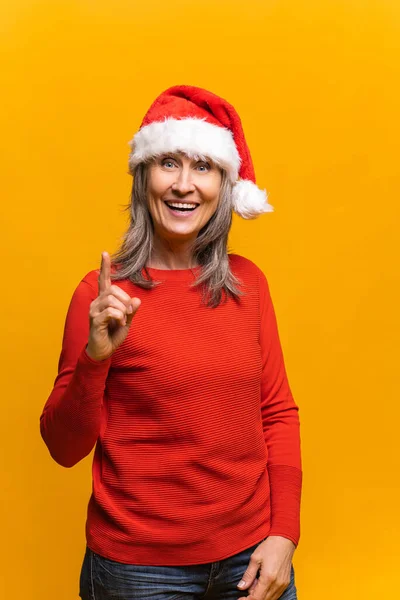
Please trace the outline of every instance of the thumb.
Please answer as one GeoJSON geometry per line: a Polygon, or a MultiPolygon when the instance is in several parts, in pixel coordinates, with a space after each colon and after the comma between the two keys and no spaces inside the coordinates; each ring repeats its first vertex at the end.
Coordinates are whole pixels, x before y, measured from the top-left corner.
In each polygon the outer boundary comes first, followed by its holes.
{"type": "Polygon", "coordinates": [[[247,589],[254,581],[256,577],[257,573],[259,569],[259,563],[255,558],[251,557],[249,564],[247,568],[242,577],[242,579],[237,586],[242,590],[247,589]]]}
{"type": "Polygon", "coordinates": [[[136,297],[131,299],[131,305],[132,311],[131,313],[127,315],[126,325],[129,327],[132,321],[132,320],[141,304],[141,300],[136,297]]]}

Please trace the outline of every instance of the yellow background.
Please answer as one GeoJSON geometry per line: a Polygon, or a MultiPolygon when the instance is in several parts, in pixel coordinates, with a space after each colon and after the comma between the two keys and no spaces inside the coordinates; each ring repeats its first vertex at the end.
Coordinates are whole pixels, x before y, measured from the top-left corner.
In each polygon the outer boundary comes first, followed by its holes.
{"type": "Polygon", "coordinates": [[[399,312],[399,125],[400,5],[398,1],[332,0],[163,1],[105,0],[56,1],[3,0],[0,17],[3,90],[1,94],[2,241],[1,343],[2,387],[0,596],[7,600],[75,600],[84,545],[84,523],[90,487],[90,458],[68,471],[51,460],[39,434],[39,416],[55,377],[65,313],[73,290],[86,271],[97,267],[102,249],[114,251],[127,223],[122,208],[128,201],[131,179],[127,174],[128,143],[153,99],[165,88],[180,83],[202,86],[230,100],[241,115],[260,185],[267,188],[275,212],[248,223],[235,217],[230,243],[231,249],[254,260],[267,273],[277,313],[290,382],[301,411],[304,476],[301,543],[294,556],[299,600],[379,599],[397,596],[399,555],[399,312]]]}

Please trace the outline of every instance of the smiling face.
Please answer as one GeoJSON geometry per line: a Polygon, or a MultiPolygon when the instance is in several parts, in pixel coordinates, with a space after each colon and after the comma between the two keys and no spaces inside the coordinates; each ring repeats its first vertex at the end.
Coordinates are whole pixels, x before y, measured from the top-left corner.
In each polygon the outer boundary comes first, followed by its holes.
{"type": "Polygon", "coordinates": [[[164,155],[157,158],[149,165],[147,194],[149,210],[153,221],[155,235],[166,240],[180,240],[190,241],[196,238],[200,230],[205,226],[217,209],[220,193],[222,178],[221,170],[211,161],[203,161],[190,158],[181,153],[164,155]]]}

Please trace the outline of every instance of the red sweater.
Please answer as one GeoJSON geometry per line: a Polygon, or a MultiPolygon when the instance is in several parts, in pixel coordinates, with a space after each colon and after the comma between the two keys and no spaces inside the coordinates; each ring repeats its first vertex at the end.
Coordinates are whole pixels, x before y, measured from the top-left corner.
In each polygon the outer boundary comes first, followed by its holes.
{"type": "Polygon", "coordinates": [[[98,362],[89,358],[85,351],[89,329],[88,318],[89,304],[98,296],[97,271],[92,271],[80,282],[72,298],[66,321],[58,375],[41,417],[41,432],[53,458],[61,465],[71,467],[86,456],[96,445],[93,462],[93,491],[89,502],[86,529],[88,547],[102,556],[122,563],[148,565],[182,565],[214,562],[228,557],[259,542],[269,535],[281,535],[298,544],[301,485],[301,465],[298,408],[293,399],[286,374],[274,310],[265,276],[255,264],[242,256],[230,254],[231,271],[243,281],[245,294],[239,303],[231,299],[214,309],[202,306],[200,291],[188,286],[195,279],[191,270],[148,270],[153,278],[164,282],[154,289],[145,290],[126,280],[115,283],[131,295],[140,297],[142,302],[125,341],[110,359],[98,362]]]}

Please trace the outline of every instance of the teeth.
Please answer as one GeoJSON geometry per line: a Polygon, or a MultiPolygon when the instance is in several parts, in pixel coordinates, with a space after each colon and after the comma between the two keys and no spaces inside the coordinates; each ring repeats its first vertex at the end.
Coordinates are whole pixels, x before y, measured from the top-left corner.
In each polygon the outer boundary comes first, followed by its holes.
{"type": "Polygon", "coordinates": [[[197,206],[196,204],[182,203],[177,203],[167,202],[168,206],[180,208],[193,208],[197,206]]]}

